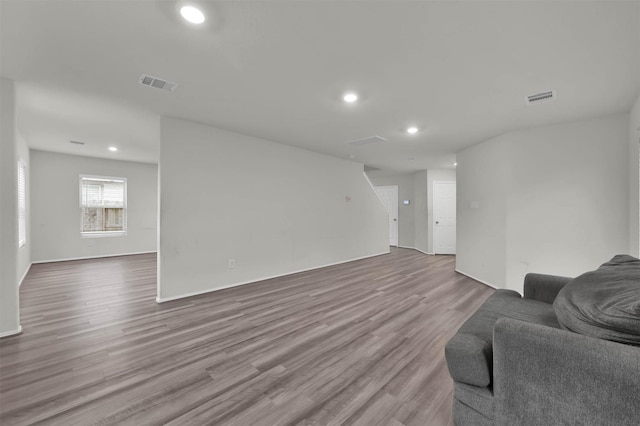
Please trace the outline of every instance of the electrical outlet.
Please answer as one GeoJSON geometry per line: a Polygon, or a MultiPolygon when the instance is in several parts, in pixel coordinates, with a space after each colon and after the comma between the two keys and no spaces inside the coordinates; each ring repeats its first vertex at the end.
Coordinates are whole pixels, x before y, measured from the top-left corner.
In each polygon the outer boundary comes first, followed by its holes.
{"type": "Polygon", "coordinates": [[[228,262],[228,268],[231,269],[235,268],[236,264],[235,266],[235,259],[229,259],[228,262]]]}

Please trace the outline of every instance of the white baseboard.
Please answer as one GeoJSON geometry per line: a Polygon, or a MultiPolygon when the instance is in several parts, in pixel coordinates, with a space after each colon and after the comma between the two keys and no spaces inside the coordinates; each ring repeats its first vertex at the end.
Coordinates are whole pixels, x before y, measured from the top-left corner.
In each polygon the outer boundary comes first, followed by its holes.
{"type": "Polygon", "coordinates": [[[28,273],[30,269],[33,264],[32,261],[27,268],[26,269],[26,270],[19,281],[19,286],[20,288],[22,284],[28,273]]]}
{"type": "Polygon", "coordinates": [[[79,260],[84,260],[93,259],[114,257],[136,255],[157,253],[157,251],[146,251],[142,252],[136,252],[116,254],[101,255],[81,257],[65,258],[60,259],[44,260],[33,261],[32,264],[50,263],[57,262],[61,262],[79,260]]]}
{"type": "Polygon", "coordinates": [[[156,303],[162,303],[199,295],[225,289],[239,286],[275,278],[291,275],[337,265],[359,260],[370,258],[391,253],[388,251],[379,253],[355,258],[347,260],[332,263],[294,271],[281,274],[254,279],[247,281],[229,284],[220,287],[182,294],[177,296],[173,296],[165,298],[156,297],[156,303]]]}
{"type": "Polygon", "coordinates": [[[435,255],[435,253],[430,253],[422,250],[415,247],[405,246],[398,246],[399,248],[412,249],[422,253],[426,255],[435,255]]]}
{"type": "Polygon", "coordinates": [[[492,284],[475,277],[456,268],[455,271],[456,272],[466,276],[472,279],[490,287],[495,289],[499,289],[501,287],[498,287],[492,284]]]}
{"type": "Polygon", "coordinates": [[[0,338],[8,337],[22,333],[22,327],[23,326],[19,325],[18,329],[0,333],[0,338]]]}

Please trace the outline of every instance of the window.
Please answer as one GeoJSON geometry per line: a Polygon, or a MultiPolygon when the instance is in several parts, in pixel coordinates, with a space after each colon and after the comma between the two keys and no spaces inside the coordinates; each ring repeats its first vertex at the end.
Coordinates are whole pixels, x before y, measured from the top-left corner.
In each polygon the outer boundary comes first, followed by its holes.
{"type": "Polygon", "coordinates": [[[18,160],[18,186],[17,190],[18,204],[18,242],[20,248],[26,244],[26,163],[22,160],[18,160]]]}
{"type": "Polygon", "coordinates": [[[83,236],[95,236],[126,235],[126,208],[127,182],[126,178],[118,178],[80,175],[80,187],[81,231],[83,236]]]}

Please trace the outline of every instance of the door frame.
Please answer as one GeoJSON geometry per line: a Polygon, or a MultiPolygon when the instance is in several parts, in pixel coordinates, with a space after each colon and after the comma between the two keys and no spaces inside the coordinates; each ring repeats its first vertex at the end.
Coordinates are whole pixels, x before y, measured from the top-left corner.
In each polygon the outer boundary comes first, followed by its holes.
{"type": "MultiPolygon", "coordinates": [[[[432,181],[432,190],[433,210],[431,222],[432,224],[433,235],[432,240],[433,254],[436,255],[438,254],[437,249],[437,239],[436,212],[436,208],[435,188],[436,184],[452,184],[457,185],[457,182],[458,181],[432,181]]],[[[456,200],[456,237],[457,235],[457,198],[456,200]]],[[[457,236],[456,238],[456,253],[457,251],[457,236]]],[[[456,185],[456,197],[457,195],[457,187],[456,185]]]]}

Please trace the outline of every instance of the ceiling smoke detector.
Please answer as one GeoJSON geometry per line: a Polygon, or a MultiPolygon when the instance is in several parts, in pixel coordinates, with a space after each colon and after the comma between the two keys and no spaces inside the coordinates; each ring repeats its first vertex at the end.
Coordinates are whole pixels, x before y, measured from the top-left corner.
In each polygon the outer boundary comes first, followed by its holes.
{"type": "Polygon", "coordinates": [[[531,95],[525,97],[525,103],[528,105],[544,103],[552,101],[557,97],[556,90],[551,90],[549,91],[543,92],[531,95]]]}
{"type": "Polygon", "coordinates": [[[175,90],[178,85],[177,83],[172,82],[155,77],[146,74],[142,74],[138,81],[140,84],[154,88],[160,89],[171,92],[175,90]]]}

